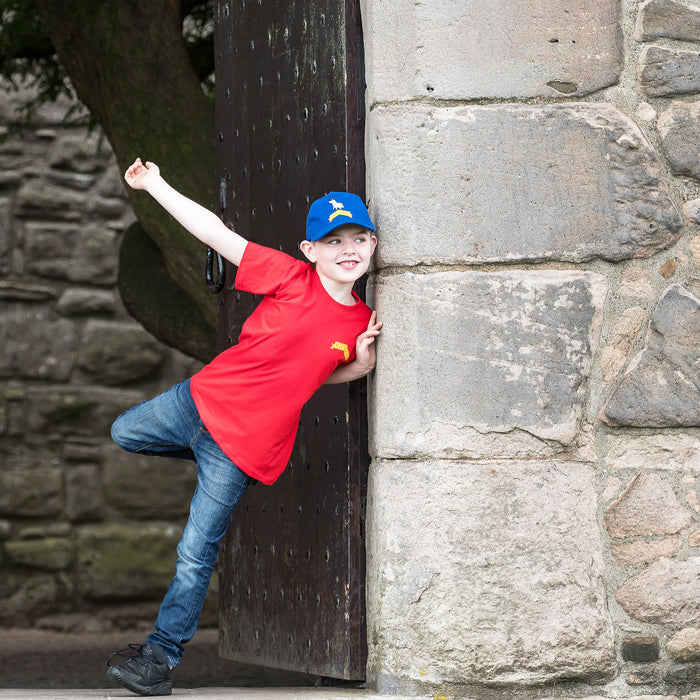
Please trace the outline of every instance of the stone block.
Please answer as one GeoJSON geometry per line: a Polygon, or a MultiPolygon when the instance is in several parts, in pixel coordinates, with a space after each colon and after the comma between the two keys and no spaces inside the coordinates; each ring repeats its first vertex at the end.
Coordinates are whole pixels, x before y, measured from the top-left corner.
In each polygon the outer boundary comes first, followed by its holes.
{"type": "MultiPolygon", "coordinates": [[[[103,492],[99,468],[92,464],[79,464],[68,469],[65,482],[66,496],[65,514],[68,519],[74,522],[94,520],[100,520],[105,516],[103,492]]],[[[150,488],[135,492],[139,494],[143,492],[150,493],[150,488]]]]}
{"type": "Polygon", "coordinates": [[[572,443],[577,434],[593,355],[598,341],[606,284],[603,277],[592,272],[543,271],[407,273],[375,277],[374,297],[385,324],[379,344],[378,367],[372,385],[372,454],[383,457],[461,457],[546,455],[572,443]]]}
{"type": "Polygon", "coordinates": [[[70,584],[66,581],[66,577],[47,572],[43,573],[37,572],[15,574],[5,571],[0,578],[0,624],[6,627],[26,628],[38,617],[55,611],[58,605],[67,598],[71,597],[72,592],[70,584]]]}
{"type": "Polygon", "coordinates": [[[38,276],[100,286],[110,286],[116,282],[118,261],[118,235],[104,227],[67,225],[59,223],[53,224],[31,224],[26,225],[26,245],[27,269],[38,276]]]}
{"type": "Polygon", "coordinates": [[[700,662],[700,628],[684,628],[675,633],[668,643],[666,647],[667,652],[674,661],[682,663],[695,662],[700,662]]]}
{"type": "Polygon", "coordinates": [[[11,203],[8,197],[0,197],[0,266],[5,267],[5,262],[11,250],[11,203]]]}
{"type": "Polygon", "coordinates": [[[648,257],[678,241],[682,222],[665,186],[655,151],[634,122],[616,108],[608,104],[500,105],[444,107],[415,104],[376,107],[369,115],[367,149],[371,207],[382,237],[376,257],[378,266],[554,260],[579,263],[597,257],[612,261],[648,257]]]}
{"type": "Polygon", "coordinates": [[[618,590],[615,597],[617,601],[630,616],[638,620],[654,624],[669,624],[681,626],[697,625],[700,621],[700,557],[693,557],[686,560],[664,558],[653,563],[647,568],[626,581],[618,590]]]}
{"type": "Polygon", "coordinates": [[[90,377],[93,382],[108,386],[133,382],[149,377],[159,370],[165,359],[165,347],[136,323],[93,320],[86,323],[76,365],[90,377]]]}
{"type": "Polygon", "coordinates": [[[616,377],[624,365],[632,349],[633,345],[642,326],[646,313],[642,307],[631,307],[624,310],[612,329],[602,353],[600,361],[603,383],[608,384],[616,377]]]}
{"type": "Polygon", "coordinates": [[[43,450],[29,451],[25,454],[14,455],[5,448],[0,473],[0,515],[18,517],[50,518],[59,516],[63,506],[63,480],[60,465],[52,464],[51,455],[43,450]]]}
{"type": "Polygon", "coordinates": [[[661,114],[657,124],[661,137],[664,151],[674,174],[688,176],[700,181],[700,165],[698,157],[700,153],[700,102],[691,103],[679,102],[673,102],[669,108],[661,114]]]}
{"type": "Polygon", "coordinates": [[[700,6],[686,4],[677,0],[647,0],[640,5],[634,35],[636,41],[647,41],[659,38],[665,38],[689,41],[700,41],[700,6]]]}
{"type": "Polygon", "coordinates": [[[0,355],[0,376],[16,378],[27,378],[63,382],[69,380],[74,364],[74,355],[77,343],[76,331],[73,323],[66,319],[56,318],[54,314],[48,307],[34,304],[9,303],[0,307],[0,326],[3,330],[3,351],[0,355]]]}
{"type": "Polygon", "coordinates": [[[31,219],[38,219],[65,222],[77,222],[82,219],[84,210],[88,200],[88,193],[48,182],[42,179],[37,178],[29,180],[19,188],[17,195],[15,214],[18,218],[31,219]]]}
{"type": "Polygon", "coordinates": [[[672,487],[664,477],[655,473],[643,473],[636,476],[617,500],[606,510],[603,524],[611,537],[620,538],[635,536],[669,534],[676,534],[693,522],[690,512],[683,506],[675,495],[672,487]]]}
{"type": "Polygon", "coordinates": [[[165,523],[149,522],[136,525],[113,523],[84,526],[78,529],[76,539],[79,584],[82,594],[89,598],[99,600],[122,600],[163,597],[175,571],[176,547],[182,533],[180,528],[165,523]]]}
{"type": "Polygon", "coordinates": [[[69,568],[73,557],[73,545],[69,539],[60,537],[46,537],[34,539],[22,539],[12,540],[5,543],[5,550],[11,564],[38,569],[60,571],[69,568]]]}
{"type": "Polygon", "coordinates": [[[63,292],[58,301],[58,307],[61,313],[69,316],[88,315],[92,314],[97,315],[104,314],[112,316],[115,313],[117,305],[114,292],[105,290],[76,288],[71,288],[63,292]]]}
{"type": "Polygon", "coordinates": [[[435,0],[419,3],[402,0],[390,3],[361,1],[367,63],[373,69],[367,73],[369,104],[429,97],[443,99],[555,97],[563,95],[584,95],[617,82],[622,66],[622,35],[620,25],[620,3],[615,0],[569,0],[564,4],[556,0],[526,0],[519,2],[468,0],[446,3],[435,0]]]}
{"type": "Polygon", "coordinates": [[[610,435],[607,442],[608,451],[605,460],[607,467],[614,470],[631,469],[637,470],[660,469],[682,472],[688,470],[700,472],[700,438],[683,432],[663,433],[640,436],[626,434],[610,435]]]}
{"type": "Polygon", "coordinates": [[[601,419],[613,426],[648,427],[652,428],[700,426],[700,300],[678,284],[673,284],[661,297],[652,317],[643,348],[633,360],[601,412],[601,419]]]}
{"type": "Polygon", "coordinates": [[[561,461],[424,461],[372,460],[367,513],[369,678],[377,681],[380,691],[403,692],[421,684],[541,685],[560,679],[600,680],[613,674],[616,667],[612,626],[607,610],[600,537],[596,520],[595,469],[593,464],[561,461]]]}
{"type": "Polygon", "coordinates": [[[639,566],[663,557],[670,557],[676,554],[682,547],[683,541],[681,536],[674,536],[659,540],[655,539],[650,541],[643,540],[618,542],[611,546],[611,554],[618,562],[634,566],[639,566]]]}
{"type": "Polygon", "coordinates": [[[669,49],[656,46],[649,46],[642,54],[638,71],[638,77],[642,93],[648,97],[661,97],[700,92],[700,54],[696,52],[669,49]]]}
{"type": "Polygon", "coordinates": [[[127,453],[111,443],[104,450],[103,482],[107,503],[126,517],[140,519],[148,519],[156,516],[162,519],[181,519],[187,516],[191,499],[196,485],[196,468],[194,463],[183,460],[147,457],[127,453]],[[136,483],[144,474],[148,474],[148,488],[136,489],[124,488],[124,484],[136,483]]]}
{"type": "Polygon", "coordinates": [[[27,387],[19,390],[13,400],[7,402],[8,426],[7,430],[10,435],[70,436],[109,437],[110,426],[116,417],[131,406],[144,400],[144,393],[136,390],[122,390],[94,387],[65,386],[48,386],[27,387]]]}
{"type": "Polygon", "coordinates": [[[622,640],[621,650],[623,659],[627,661],[640,662],[651,662],[659,660],[659,642],[658,638],[652,637],[635,637],[622,640]]]}

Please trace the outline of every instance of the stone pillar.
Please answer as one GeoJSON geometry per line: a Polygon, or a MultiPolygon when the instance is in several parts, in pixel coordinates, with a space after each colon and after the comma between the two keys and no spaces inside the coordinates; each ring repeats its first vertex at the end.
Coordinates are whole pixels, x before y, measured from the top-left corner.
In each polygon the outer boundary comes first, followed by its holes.
{"type": "Polygon", "coordinates": [[[700,327],[692,284],[698,267],[697,223],[683,228],[679,208],[692,190],[669,173],[696,177],[687,139],[697,139],[697,107],[670,106],[656,129],[657,111],[645,101],[644,57],[634,39],[637,3],[603,0],[424,3],[363,1],[366,49],[368,194],[380,241],[372,283],[373,300],[384,324],[370,390],[371,465],[367,513],[369,679],[381,692],[467,694],[487,687],[531,689],[532,697],[550,697],[541,687],[564,681],[579,693],[601,694],[592,684],[608,683],[606,697],[623,697],[644,678],[679,689],[698,672],[691,647],[698,639],[698,559],[687,549],[698,544],[697,473],[699,469],[700,327]],[[657,665],[660,638],[674,637],[687,666],[657,665]],[[679,466],[661,465],[676,439],[679,466]]]}

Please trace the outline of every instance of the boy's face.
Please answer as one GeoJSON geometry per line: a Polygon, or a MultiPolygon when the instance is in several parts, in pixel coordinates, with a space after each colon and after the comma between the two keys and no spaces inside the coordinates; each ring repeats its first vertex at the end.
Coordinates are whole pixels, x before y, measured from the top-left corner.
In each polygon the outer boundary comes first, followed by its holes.
{"type": "Polygon", "coordinates": [[[350,224],[339,227],[317,241],[303,241],[300,248],[310,262],[315,263],[317,273],[323,278],[342,283],[353,283],[366,272],[377,243],[376,236],[367,230],[357,225],[350,224]]]}

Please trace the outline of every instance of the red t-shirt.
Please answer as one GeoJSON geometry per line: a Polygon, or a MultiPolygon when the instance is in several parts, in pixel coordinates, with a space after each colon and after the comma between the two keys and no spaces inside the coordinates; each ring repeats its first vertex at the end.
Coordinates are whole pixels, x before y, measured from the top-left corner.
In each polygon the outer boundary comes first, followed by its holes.
{"type": "Polygon", "coordinates": [[[192,396],[204,425],[227,456],[244,472],[265,484],[272,484],[286,468],[292,450],[303,405],[338,366],[354,360],[356,337],[366,329],[371,313],[369,307],[354,294],[357,303],[351,306],[340,304],[327,293],[313,267],[282,252],[249,242],[238,269],[235,286],[239,290],[266,295],[243,325],[238,343],[220,354],[191,379],[192,396]]]}

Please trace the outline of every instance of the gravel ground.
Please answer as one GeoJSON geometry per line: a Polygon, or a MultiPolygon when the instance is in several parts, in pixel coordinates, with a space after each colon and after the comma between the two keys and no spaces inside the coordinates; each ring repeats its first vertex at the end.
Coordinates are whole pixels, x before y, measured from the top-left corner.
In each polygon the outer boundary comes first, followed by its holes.
{"type": "MultiPolygon", "coordinates": [[[[36,630],[0,629],[0,688],[16,688],[75,689],[112,687],[105,677],[107,657],[114,651],[126,647],[128,643],[143,641],[125,632],[102,634],[77,634],[36,630]]],[[[200,629],[187,647],[187,652],[174,675],[175,683],[181,687],[296,687],[313,685],[316,677],[244,665],[218,658],[217,630],[213,629],[200,629]]]]}

